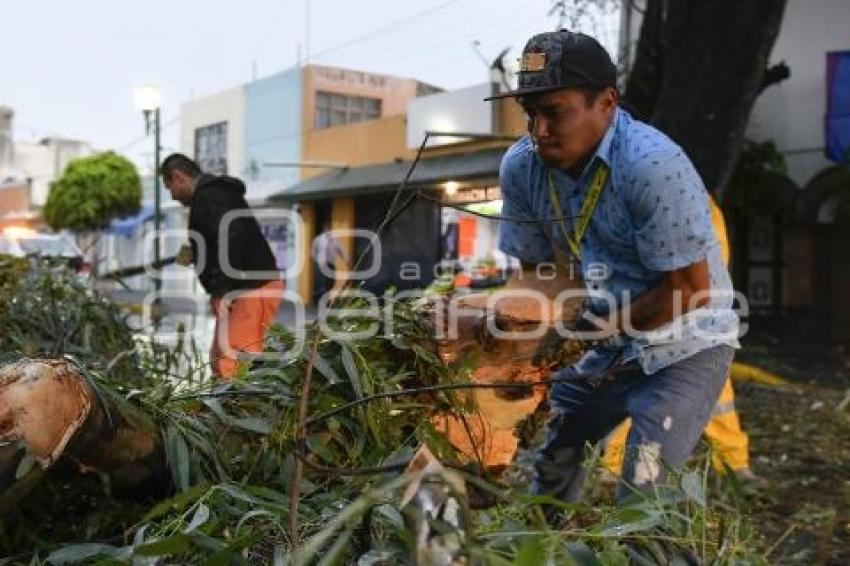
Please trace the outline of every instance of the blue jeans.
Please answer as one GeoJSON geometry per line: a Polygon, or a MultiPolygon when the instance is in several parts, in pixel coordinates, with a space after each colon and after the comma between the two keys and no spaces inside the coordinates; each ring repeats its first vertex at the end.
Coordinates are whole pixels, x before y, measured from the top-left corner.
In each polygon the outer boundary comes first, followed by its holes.
{"type": "Polygon", "coordinates": [[[557,378],[576,379],[553,384],[550,394],[551,415],[547,425],[546,438],[535,457],[532,486],[532,493],[550,495],[569,502],[579,501],[588,470],[582,465],[588,445],[594,445],[606,436],[627,417],[632,417],[632,425],[626,443],[626,453],[618,495],[620,500],[637,490],[643,490],[666,481],[667,470],[681,467],[694,449],[711,415],[712,410],[721,391],[734,355],[734,349],[728,346],[714,346],[650,375],[645,375],[637,365],[619,373],[598,385],[576,375],[575,368],[568,368],[556,374],[557,378]]]}

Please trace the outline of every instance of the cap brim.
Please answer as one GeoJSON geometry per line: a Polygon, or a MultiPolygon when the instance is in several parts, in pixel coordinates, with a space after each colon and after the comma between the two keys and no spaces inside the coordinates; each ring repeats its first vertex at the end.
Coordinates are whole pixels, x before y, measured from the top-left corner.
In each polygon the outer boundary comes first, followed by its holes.
{"type": "Polygon", "coordinates": [[[488,101],[512,97],[518,97],[533,94],[537,94],[570,88],[574,86],[582,86],[580,85],[561,85],[557,86],[538,87],[523,89],[518,89],[490,96],[483,99],[484,101],[488,101]]]}

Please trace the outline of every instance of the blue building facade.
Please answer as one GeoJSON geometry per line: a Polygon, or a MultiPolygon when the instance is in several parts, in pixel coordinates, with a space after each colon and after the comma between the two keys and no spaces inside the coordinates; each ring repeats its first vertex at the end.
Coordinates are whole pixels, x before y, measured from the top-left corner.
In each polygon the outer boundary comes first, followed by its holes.
{"type": "Polygon", "coordinates": [[[302,69],[295,67],[245,85],[245,165],[247,179],[262,185],[271,184],[281,187],[287,187],[299,182],[299,169],[294,167],[268,167],[267,162],[301,161],[302,141],[302,110],[303,104],[302,69]]]}

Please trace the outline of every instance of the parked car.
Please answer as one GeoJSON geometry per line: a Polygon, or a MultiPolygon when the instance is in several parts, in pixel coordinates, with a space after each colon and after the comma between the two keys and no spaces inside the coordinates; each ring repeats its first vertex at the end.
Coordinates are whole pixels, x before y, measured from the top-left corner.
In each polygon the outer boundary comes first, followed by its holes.
{"type": "Polygon", "coordinates": [[[0,254],[5,254],[17,257],[38,257],[55,259],[66,263],[72,269],[81,275],[89,272],[90,266],[85,260],[83,253],[70,237],[60,234],[50,234],[27,230],[12,230],[6,229],[0,235],[0,254]]]}

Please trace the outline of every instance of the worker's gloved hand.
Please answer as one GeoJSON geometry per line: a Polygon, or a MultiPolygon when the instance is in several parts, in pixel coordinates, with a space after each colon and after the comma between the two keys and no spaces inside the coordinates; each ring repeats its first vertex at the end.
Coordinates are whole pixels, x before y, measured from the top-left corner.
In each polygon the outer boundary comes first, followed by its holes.
{"type": "Polygon", "coordinates": [[[183,244],[180,248],[176,256],[175,261],[176,264],[184,266],[188,266],[194,263],[194,255],[191,246],[188,244],[183,244]]]}

